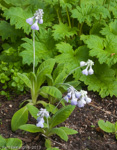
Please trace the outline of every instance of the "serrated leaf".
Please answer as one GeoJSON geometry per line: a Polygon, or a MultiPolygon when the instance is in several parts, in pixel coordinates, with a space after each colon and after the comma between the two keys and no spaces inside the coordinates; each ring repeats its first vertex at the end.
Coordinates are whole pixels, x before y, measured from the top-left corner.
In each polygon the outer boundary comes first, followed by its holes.
{"type": "Polygon", "coordinates": [[[24,107],[20,109],[16,112],[15,113],[13,116],[11,121],[11,125],[12,131],[16,131],[19,127],[20,126],[24,124],[28,121],[28,110],[26,106],[24,106],[24,107]]]}
{"type": "Polygon", "coordinates": [[[60,127],[60,129],[63,129],[67,135],[71,135],[79,133],[77,131],[66,127],[60,127]]]}
{"type": "Polygon", "coordinates": [[[46,93],[53,97],[60,99],[62,98],[62,92],[61,94],[60,89],[59,91],[56,87],[52,86],[43,86],[40,90],[40,92],[46,93]]]}
{"type": "Polygon", "coordinates": [[[27,104],[26,107],[27,107],[29,112],[30,112],[31,116],[35,118],[36,120],[38,116],[37,115],[37,114],[39,111],[36,107],[30,104],[27,104]]]}
{"type": "Polygon", "coordinates": [[[117,20],[115,20],[112,22],[108,25],[107,25],[103,28],[102,29],[100,32],[102,35],[108,35],[117,36],[117,20]]]}
{"type": "Polygon", "coordinates": [[[101,38],[98,36],[94,35],[90,35],[88,36],[82,35],[81,37],[81,41],[82,40],[87,44],[88,48],[90,48],[91,49],[89,53],[91,57],[92,56],[96,56],[101,64],[104,63],[108,64],[110,66],[115,65],[113,64],[117,63],[117,54],[116,56],[117,50],[117,37],[113,36],[106,36],[106,39],[102,38],[101,38]]]}
{"type": "Polygon", "coordinates": [[[35,125],[31,124],[24,124],[26,125],[22,125],[18,128],[20,129],[28,132],[34,133],[41,132],[43,133],[43,130],[35,125]]]}
{"type": "Polygon", "coordinates": [[[92,75],[87,76],[83,75],[81,76],[80,80],[84,82],[87,86],[88,84],[88,90],[91,90],[99,92],[99,95],[103,98],[109,95],[112,96],[114,95],[117,96],[117,80],[115,76],[115,71],[112,69],[111,69],[105,64],[102,65],[97,62],[95,62],[95,64],[93,68],[94,70],[94,74],[92,75]]]}
{"type": "Polygon", "coordinates": [[[70,28],[67,24],[60,23],[59,25],[54,25],[53,28],[54,29],[53,32],[53,36],[55,40],[60,40],[66,38],[64,37],[68,37],[69,39],[69,37],[74,35],[77,34],[77,28],[73,27],[74,28],[70,28]]]}
{"type": "MultiPolygon", "coordinates": [[[[40,34],[36,34],[37,36],[35,37],[37,37],[35,41],[35,65],[37,66],[39,62],[42,62],[42,60],[46,60],[50,58],[53,58],[56,53],[55,42],[53,39],[52,35],[51,30],[48,29],[47,31],[42,30],[40,34]]],[[[33,43],[32,39],[26,38],[21,39],[26,42],[25,43],[21,44],[21,46],[24,50],[20,52],[20,56],[22,56],[23,60],[23,64],[26,64],[31,65],[29,64],[33,63],[33,43]]]]}
{"type": "Polygon", "coordinates": [[[22,29],[20,28],[24,29],[24,32],[28,34],[29,34],[29,33],[31,30],[31,28],[29,24],[27,22],[26,24],[26,19],[32,16],[33,16],[31,12],[32,11],[28,11],[28,12],[23,9],[20,7],[10,7],[10,8],[4,11],[4,15],[8,21],[8,19],[10,19],[10,23],[11,25],[15,25],[16,29],[22,29]]]}
{"type": "Polygon", "coordinates": [[[1,21],[0,24],[0,36],[2,36],[2,40],[4,40],[10,38],[11,38],[11,41],[13,42],[18,38],[16,37],[20,37],[24,35],[24,33],[20,30],[16,30],[14,26],[11,26],[8,22],[4,21],[1,21]]]}
{"type": "Polygon", "coordinates": [[[56,134],[62,139],[65,141],[68,141],[68,137],[66,133],[63,129],[59,128],[54,128],[51,130],[51,134],[56,134]]]}
{"type": "Polygon", "coordinates": [[[7,138],[7,143],[6,144],[7,148],[13,150],[17,150],[21,148],[22,146],[22,141],[20,139],[16,138],[9,138],[8,140],[7,138]]]}
{"type": "Polygon", "coordinates": [[[108,133],[112,133],[115,132],[115,125],[108,121],[104,122],[103,120],[99,120],[98,123],[99,127],[104,131],[108,133]]]}
{"type": "Polygon", "coordinates": [[[73,110],[74,110],[75,106],[69,105],[70,106],[66,106],[62,108],[58,111],[56,111],[58,112],[54,114],[56,115],[53,115],[50,121],[50,128],[51,128],[63,122],[69,117],[73,110]]]}

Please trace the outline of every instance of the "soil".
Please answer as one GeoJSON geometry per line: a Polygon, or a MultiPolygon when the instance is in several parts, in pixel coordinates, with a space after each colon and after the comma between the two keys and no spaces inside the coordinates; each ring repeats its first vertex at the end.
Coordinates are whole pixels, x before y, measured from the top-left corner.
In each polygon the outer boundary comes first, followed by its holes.
{"type": "MultiPolygon", "coordinates": [[[[92,102],[84,107],[85,108],[80,108],[76,107],[74,111],[71,115],[65,122],[60,125],[63,126],[69,127],[78,131],[78,134],[74,135],[70,135],[69,138],[68,142],[66,142],[62,140],[57,136],[53,136],[52,138],[53,146],[56,147],[60,148],[62,150],[117,150],[117,141],[114,134],[111,134],[103,132],[98,126],[97,122],[101,119],[115,123],[117,120],[117,98],[115,97],[111,98],[107,97],[103,99],[99,97],[97,93],[89,92],[89,97],[93,98],[92,99],[92,102]]],[[[13,115],[19,108],[19,104],[24,100],[30,98],[30,94],[26,94],[22,96],[21,95],[14,97],[13,100],[9,101],[3,96],[0,96],[0,133],[4,138],[15,137],[19,138],[22,140],[23,144],[22,148],[19,150],[29,150],[27,149],[34,150],[44,150],[46,149],[44,145],[44,137],[40,135],[21,131],[22,130],[17,130],[16,132],[12,132],[11,129],[11,119],[13,115]]],[[[30,117],[29,122],[30,123],[34,124],[36,123],[34,119],[30,117]]]]}

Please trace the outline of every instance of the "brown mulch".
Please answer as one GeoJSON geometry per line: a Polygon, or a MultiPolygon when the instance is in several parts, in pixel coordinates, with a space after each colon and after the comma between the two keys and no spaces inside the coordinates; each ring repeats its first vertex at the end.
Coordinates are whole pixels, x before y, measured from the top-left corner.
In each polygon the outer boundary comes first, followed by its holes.
{"type": "MultiPolygon", "coordinates": [[[[63,126],[69,127],[78,131],[78,134],[74,135],[70,135],[69,138],[68,142],[66,142],[62,140],[57,136],[53,136],[52,139],[53,145],[54,147],[58,147],[62,150],[117,150],[117,141],[115,138],[114,134],[110,134],[106,133],[99,129],[98,125],[97,123],[99,119],[103,119],[103,120],[112,122],[113,123],[117,121],[117,97],[112,97],[114,98],[107,97],[103,99],[98,96],[98,94],[91,92],[89,92],[89,97],[91,97],[92,101],[89,105],[85,105],[85,107],[84,108],[80,108],[76,107],[74,111],[71,115],[65,122],[60,125],[63,126]]],[[[30,94],[25,94],[27,95],[13,97],[13,100],[9,101],[3,96],[0,96],[0,135],[1,135],[6,138],[13,137],[17,137],[21,139],[23,143],[23,148],[22,146],[21,150],[29,150],[27,149],[34,150],[45,150],[44,141],[44,137],[40,135],[39,137],[38,134],[33,134],[19,130],[15,132],[11,132],[11,119],[13,115],[19,108],[19,104],[24,100],[30,98],[30,94]]],[[[36,122],[31,116],[29,122],[35,124],[36,122]]]]}

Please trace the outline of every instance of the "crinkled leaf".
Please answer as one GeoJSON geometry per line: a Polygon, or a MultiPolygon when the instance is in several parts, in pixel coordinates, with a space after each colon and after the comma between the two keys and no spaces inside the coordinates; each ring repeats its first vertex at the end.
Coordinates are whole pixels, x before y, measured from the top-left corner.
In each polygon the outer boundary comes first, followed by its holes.
{"type": "Polygon", "coordinates": [[[10,38],[11,38],[11,41],[13,42],[18,38],[16,37],[20,37],[24,35],[22,31],[20,30],[16,30],[14,26],[11,26],[8,22],[4,21],[1,21],[0,24],[0,36],[2,36],[2,40],[4,40],[10,38]]]}
{"type": "Polygon", "coordinates": [[[99,95],[101,95],[101,97],[105,97],[109,95],[112,96],[114,95],[117,96],[117,80],[115,76],[115,71],[112,69],[111,69],[105,64],[102,65],[97,62],[95,62],[95,64],[93,68],[94,70],[94,74],[92,75],[87,75],[89,76],[82,75],[80,79],[82,81],[87,85],[88,85],[88,90],[91,90],[99,92],[99,95]]]}
{"type": "Polygon", "coordinates": [[[26,19],[31,17],[32,16],[33,16],[31,12],[32,11],[27,11],[20,7],[10,7],[10,8],[4,11],[4,15],[8,21],[8,19],[10,19],[10,23],[11,25],[15,25],[16,29],[22,29],[20,28],[24,29],[24,32],[28,34],[29,34],[30,30],[31,32],[31,27],[27,22],[26,24],[26,19]]]}
{"type": "Polygon", "coordinates": [[[6,139],[4,138],[0,135],[0,147],[2,147],[6,146],[6,139]]]}
{"type": "Polygon", "coordinates": [[[70,38],[68,37],[75,35],[77,32],[77,28],[73,27],[74,28],[70,28],[67,24],[60,23],[59,25],[54,25],[53,28],[54,29],[53,32],[53,36],[55,40],[60,40],[65,38],[66,37],[70,38]]]}

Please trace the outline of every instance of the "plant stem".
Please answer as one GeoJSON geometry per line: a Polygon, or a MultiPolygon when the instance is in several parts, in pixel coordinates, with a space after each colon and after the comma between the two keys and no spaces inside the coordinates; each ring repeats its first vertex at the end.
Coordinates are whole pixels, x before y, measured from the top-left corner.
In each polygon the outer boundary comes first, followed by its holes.
{"type": "Polygon", "coordinates": [[[76,67],[78,68],[73,69],[67,76],[64,80],[63,83],[64,83],[66,79],[67,79],[70,74],[79,68],[81,67],[76,67]]]}
{"type": "Polygon", "coordinates": [[[35,73],[35,30],[33,30],[33,73],[35,73]]]}
{"type": "Polygon", "coordinates": [[[56,106],[52,111],[53,113],[54,111],[59,105],[63,98],[62,98],[56,106]]]}
{"type": "Polygon", "coordinates": [[[68,9],[66,6],[67,17],[68,17],[69,26],[71,29],[71,23],[69,14],[68,9]]]}

